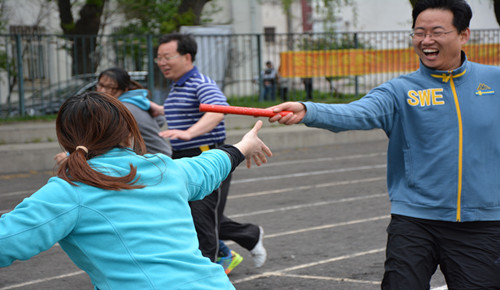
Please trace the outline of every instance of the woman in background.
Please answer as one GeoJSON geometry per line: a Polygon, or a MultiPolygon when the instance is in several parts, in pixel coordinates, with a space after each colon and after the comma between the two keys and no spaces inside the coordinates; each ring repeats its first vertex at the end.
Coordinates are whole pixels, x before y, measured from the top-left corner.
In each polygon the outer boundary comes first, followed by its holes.
{"type": "Polygon", "coordinates": [[[172,149],[169,141],[159,136],[160,129],[165,123],[165,117],[159,117],[153,118],[150,113],[150,100],[148,99],[149,91],[145,89],[142,85],[132,79],[126,70],[116,67],[104,70],[100,73],[96,87],[96,91],[107,93],[120,100],[130,111],[136,120],[140,131],[145,143],[146,147],[148,153],[162,153],[169,156],[172,156],[172,149]]]}
{"type": "MultiPolygon", "coordinates": [[[[134,117],[137,123],[148,153],[162,153],[170,157],[172,154],[172,149],[169,141],[159,136],[160,129],[165,123],[164,117],[153,117],[150,113],[150,100],[148,99],[149,91],[145,89],[142,85],[132,79],[126,70],[116,67],[104,70],[99,74],[96,89],[99,92],[106,93],[118,99],[127,107],[134,117]]],[[[58,166],[67,156],[67,152],[60,152],[54,158],[58,166]]]]}

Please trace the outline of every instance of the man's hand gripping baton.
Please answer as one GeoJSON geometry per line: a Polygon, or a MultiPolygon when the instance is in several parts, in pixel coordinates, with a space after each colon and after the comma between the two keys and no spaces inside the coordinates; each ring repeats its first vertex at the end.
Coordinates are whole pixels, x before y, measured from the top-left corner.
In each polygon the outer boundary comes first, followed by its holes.
{"type": "Polygon", "coordinates": [[[200,104],[199,109],[202,112],[212,112],[228,114],[248,115],[258,117],[272,117],[278,114],[282,116],[292,113],[291,111],[283,111],[276,113],[269,109],[256,108],[248,107],[226,106],[220,105],[200,104]]]}

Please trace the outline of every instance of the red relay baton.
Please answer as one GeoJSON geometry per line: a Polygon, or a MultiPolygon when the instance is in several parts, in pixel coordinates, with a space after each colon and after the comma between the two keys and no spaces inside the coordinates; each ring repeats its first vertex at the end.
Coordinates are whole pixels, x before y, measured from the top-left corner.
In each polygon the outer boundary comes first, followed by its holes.
{"type": "Polygon", "coordinates": [[[226,106],[220,105],[200,104],[199,109],[200,112],[212,112],[229,114],[248,115],[258,117],[272,117],[278,114],[284,116],[293,112],[289,111],[283,111],[276,113],[269,109],[254,108],[250,107],[226,106]]]}

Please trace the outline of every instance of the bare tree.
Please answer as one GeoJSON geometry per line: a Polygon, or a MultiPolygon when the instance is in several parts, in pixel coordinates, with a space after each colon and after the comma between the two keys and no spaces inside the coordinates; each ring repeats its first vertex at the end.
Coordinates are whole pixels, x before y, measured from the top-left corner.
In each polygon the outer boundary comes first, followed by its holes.
{"type": "Polygon", "coordinates": [[[212,0],[183,0],[179,6],[178,10],[178,14],[181,15],[191,14],[193,17],[193,24],[191,25],[200,25],[201,23],[201,14],[202,10],[206,3],[210,2],[212,0]]]}
{"type": "Polygon", "coordinates": [[[58,0],[60,23],[64,35],[68,37],[72,42],[71,54],[73,59],[73,63],[72,72],[75,76],[77,74],[94,73],[97,67],[97,62],[93,57],[95,51],[97,46],[97,37],[101,22],[101,16],[103,13],[104,7],[107,0],[86,0],[84,4],[79,11],[79,18],[75,21],[72,11],[72,4],[70,0],[58,0]]]}
{"type": "MultiPolygon", "coordinates": [[[[118,11],[130,20],[134,19],[139,20],[139,26],[136,22],[130,25],[123,25],[122,33],[167,33],[178,29],[183,25],[197,25],[201,24],[201,13],[205,4],[212,0],[184,0],[180,1],[164,0],[151,0],[147,1],[127,0],[115,0],[118,4],[118,11]]],[[[72,41],[71,53],[73,60],[73,64],[72,71],[74,75],[80,74],[93,73],[97,68],[98,58],[94,57],[98,42],[98,36],[100,29],[105,21],[103,18],[105,5],[112,1],[104,0],[85,0],[78,13],[79,18],[76,20],[72,12],[73,4],[78,2],[67,0],[57,0],[59,10],[60,24],[64,34],[68,39],[72,41]]]]}
{"type": "Polygon", "coordinates": [[[500,25],[500,0],[492,0],[493,2],[495,16],[498,24],[500,25]]]}
{"type": "Polygon", "coordinates": [[[174,31],[178,31],[181,26],[201,25],[201,14],[205,4],[212,0],[184,0],[180,1],[164,0],[150,0],[146,1],[128,0],[117,0],[118,4],[118,11],[124,15],[128,20],[137,20],[132,24],[126,24],[121,27],[121,31],[125,33],[152,33],[159,34],[168,33],[174,31]]]}

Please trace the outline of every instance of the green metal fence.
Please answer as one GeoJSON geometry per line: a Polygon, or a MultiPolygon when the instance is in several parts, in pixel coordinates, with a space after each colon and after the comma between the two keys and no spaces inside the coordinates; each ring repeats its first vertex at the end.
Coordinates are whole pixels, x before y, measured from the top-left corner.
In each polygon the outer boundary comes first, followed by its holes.
{"type": "MultiPolygon", "coordinates": [[[[153,61],[159,35],[123,35],[77,36],[17,34],[13,35],[0,35],[0,118],[19,115],[38,115],[56,113],[61,103],[69,96],[93,88],[97,72],[109,67],[118,66],[127,70],[152,92],[152,100],[161,104],[168,93],[169,85],[153,61]]],[[[194,35],[198,44],[198,54],[195,63],[201,72],[215,80],[228,98],[230,103],[243,104],[253,104],[258,101],[262,89],[261,72],[266,61],[271,61],[277,70],[280,65],[282,53],[315,50],[328,51],[356,49],[358,52],[382,50],[402,50],[411,48],[411,40],[408,35],[409,31],[395,31],[393,32],[362,32],[327,34],[249,34],[227,35],[194,35]]],[[[317,75],[308,79],[312,80],[314,101],[329,101],[333,98],[342,98],[346,96],[361,96],[374,87],[407,71],[403,69],[396,71],[353,75],[329,76],[317,75]]],[[[500,30],[473,30],[470,42],[480,48],[477,55],[487,55],[485,62],[491,63],[493,55],[500,56],[496,49],[500,41],[500,30]]],[[[305,86],[302,77],[293,76],[289,78],[282,78],[275,88],[278,96],[276,102],[284,100],[283,91],[287,91],[286,100],[301,100],[305,98],[305,86]]],[[[348,60],[342,60],[345,67],[359,65],[359,61],[351,64],[348,60]]],[[[270,102],[263,102],[261,106],[268,106],[270,102]]],[[[482,62],[481,58],[473,60],[482,62]]]]}

